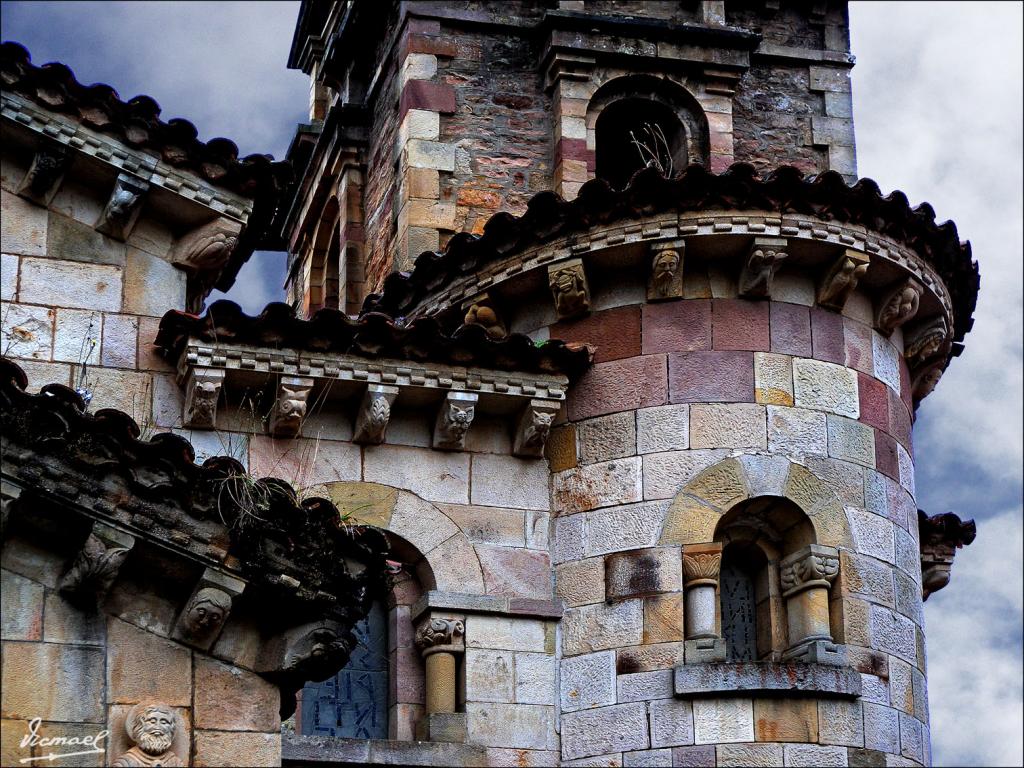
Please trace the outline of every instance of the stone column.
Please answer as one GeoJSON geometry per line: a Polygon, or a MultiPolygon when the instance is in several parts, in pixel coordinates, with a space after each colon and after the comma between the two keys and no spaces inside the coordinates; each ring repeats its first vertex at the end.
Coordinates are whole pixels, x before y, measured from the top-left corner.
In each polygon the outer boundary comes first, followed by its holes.
{"type": "Polygon", "coordinates": [[[720,634],[720,613],[718,601],[722,545],[718,543],[685,546],[682,550],[685,597],[684,619],[685,629],[684,658],[686,663],[724,661],[726,654],[724,641],[720,634]]]}
{"type": "Polygon", "coordinates": [[[457,672],[456,655],[464,653],[464,624],[462,620],[451,618],[429,618],[419,628],[414,641],[425,658],[426,710],[427,715],[435,713],[452,713],[456,711],[457,691],[457,672]]]}
{"type": "Polygon", "coordinates": [[[812,544],[784,558],[780,563],[780,581],[786,603],[789,646],[782,658],[821,663],[839,663],[839,648],[833,643],[829,623],[829,589],[839,570],[838,551],[833,548],[812,544]]]}

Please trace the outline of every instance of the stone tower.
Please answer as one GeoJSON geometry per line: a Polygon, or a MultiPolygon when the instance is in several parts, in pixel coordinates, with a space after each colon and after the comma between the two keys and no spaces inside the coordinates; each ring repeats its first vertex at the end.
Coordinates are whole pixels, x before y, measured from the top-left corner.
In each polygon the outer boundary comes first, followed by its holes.
{"type": "MultiPolygon", "coordinates": [[[[301,182],[282,228],[290,252],[289,301],[303,314],[327,306],[406,319],[431,318],[452,333],[481,324],[492,339],[515,333],[590,345],[594,364],[571,388],[546,441],[551,493],[550,563],[555,592],[565,607],[555,635],[557,744],[511,736],[472,701],[507,701],[478,690],[497,674],[490,659],[467,660],[460,709],[468,713],[468,741],[568,765],[916,765],[930,762],[922,600],[948,580],[952,551],[974,535],[957,520],[929,519],[915,505],[911,431],[917,402],[932,390],[971,326],[978,269],[951,225],[937,226],[927,204],[912,210],[900,192],[884,197],[871,180],[857,181],[851,100],[848,19],[845,2],[587,2],[303,3],[289,63],[311,77],[310,124],[300,128],[290,152],[301,182]]],[[[517,447],[548,428],[549,412],[528,406],[519,420],[517,447]]]]}

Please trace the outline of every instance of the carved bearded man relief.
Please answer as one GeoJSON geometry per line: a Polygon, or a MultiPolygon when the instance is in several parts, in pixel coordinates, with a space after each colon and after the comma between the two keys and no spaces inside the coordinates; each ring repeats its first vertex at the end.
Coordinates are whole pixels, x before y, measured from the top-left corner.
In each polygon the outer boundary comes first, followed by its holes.
{"type": "Polygon", "coordinates": [[[679,253],[673,250],[663,250],[654,259],[652,271],[652,284],[658,297],[668,297],[671,293],[672,285],[675,280],[681,261],[679,253]]]}
{"type": "Polygon", "coordinates": [[[125,721],[125,727],[128,737],[135,745],[115,760],[111,765],[116,767],[157,766],[184,766],[186,762],[171,748],[177,728],[181,727],[176,712],[165,704],[153,702],[141,702],[130,709],[125,721]]]}

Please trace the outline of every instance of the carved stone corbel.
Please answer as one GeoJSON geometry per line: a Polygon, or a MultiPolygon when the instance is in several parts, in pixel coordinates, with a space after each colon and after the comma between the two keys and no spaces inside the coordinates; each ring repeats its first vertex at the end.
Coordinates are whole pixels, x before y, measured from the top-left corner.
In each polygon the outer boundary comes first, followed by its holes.
{"type": "Polygon", "coordinates": [[[933,391],[940,379],[944,371],[944,361],[938,360],[932,364],[923,366],[917,369],[912,375],[911,387],[913,403],[916,405],[933,391]]]}
{"type": "Polygon", "coordinates": [[[59,591],[71,600],[96,605],[109,590],[135,542],[133,536],[101,522],[96,521],[77,556],[69,569],[60,580],[59,591]]]}
{"type": "Polygon", "coordinates": [[[449,392],[441,404],[435,423],[432,444],[434,448],[453,450],[462,450],[465,446],[465,439],[475,414],[475,408],[478,398],[477,394],[464,392],[449,392]]]}
{"type": "Polygon", "coordinates": [[[117,240],[124,241],[130,235],[141,210],[143,197],[150,187],[149,183],[127,173],[120,173],[117,178],[112,194],[95,226],[96,230],[117,240]]]}
{"type": "Polygon", "coordinates": [[[879,308],[876,318],[876,326],[880,333],[887,337],[892,335],[896,328],[901,326],[914,317],[917,313],[923,288],[919,282],[913,278],[908,278],[887,295],[879,308]]]}
{"type": "Polygon", "coordinates": [[[781,238],[756,237],[740,274],[738,284],[738,296],[745,298],[770,298],[773,279],[782,262],[787,256],[787,239],[781,238]]]}
{"type": "Polygon", "coordinates": [[[865,254],[852,249],[846,249],[829,270],[819,285],[817,297],[817,303],[823,307],[841,312],[850,296],[854,291],[859,281],[867,271],[870,264],[870,258],[865,254]]]}
{"type": "Polygon", "coordinates": [[[278,388],[277,397],[269,419],[270,433],[275,437],[293,437],[298,434],[307,412],[307,405],[308,397],[314,384],[314,379],[305,377],[281,377],[278,388]]]}
{"type": "Polygon", "coordinates": [[[344,664],[352,649],[346,638],[344,627],[338,622],[326,619],[292,627],[271,638],[260,650],[254,666],[255,671],[283,684],[296,685],[309,680],[321,681],[338,671],[344,664]]]}
{"type": "Polygon", "coordinates": [[[949,330],[945,317],[940,316],[929,321],[920,324],[905,334],[905,343],[904,356],[909,367],[912,371],[916,370],[938,353],[947,342],[949,338],[949,330]]]}
{"type": "Polygon", "coordinates": [[[44,206],[48,206],[56,194],[65,173],[70,164],[70,154],[65,146],[56,144],[39,147],[29,168],[17,191],[18,195],[44,206]]]}
{"type": "Polygon", "coordinates": [[[225,377],[225,371],[220,369],[212,369],[196,368],[190,372],[186,389],[183,419],[183,423],[186,427],[204,429],[214,429],[216,425],[216,414],[218,402],[225,377]]]}
{"type": "Polygon", "coordinates": [[[685,240],[670,241],[652,245],[652,258],[651,267],[647,290],[647,301],[656,301],[675,298],[681,298],[683,294],[683,277],[685,250],[685,240]]]}
{"type": "Polygon", "coordinates": [[[177,619],[172,634],[173,639],[181,640],[202,650],[208,650],[218,638],[229,616],[234,599],[242,593],[246,585],[245,581],[207,567],[177,619]]]}
{"type": "Polygon", "coordinates": [[[951,577],[951,570],[957,549],[972,543],[976,536],[976,525],[973,520],[963,521],[954,513],[950,512],[929,517],[923,510],[918,510],[918,518],[922,575],[922,599],[927,600],[930,595],[948,585],[951,577]]]}
{"type": "Polygon", "coordinates": [[[2,480],[0,483],[0,538],[2,538],[6,532],[11,513],[16,501],[20,496],[22,489],[12,483],[2,480]]]}
{"type": "Polygon", "coordinates": [[[484,293],[464,303],[461,308],[465,311],[463,323],[467,325],[478,325],[483,327],[488,336],[493,339],[502,339],[508,335],[507,327],[500,317],[488,293],[484,293]]]}
{"type": "Polygon", "coordinates": [[[578,258],[548,267],[548,281],[554,299],[556,312],[559,319],[568,318],[588,312],[590,308],[590,292],[582,261],[578,258]]]}
{"type": "Polygon", "coordinates": [[[190,272],[219,272],[228,261],[236,246],[242,227],[241,223],[234,220],[222,217],[207,223],[185,234],[176,242],[169,255],[170,262],[190,272]]]}
{"type": "Polygon", "coordinates": [[[520,416],[514,440],[513,453],[518,456],[542,456],[551,428],[560,408],[560,402],[534,399],[529,402],[520,416]]]}
{"type": "Polygon", "coordinates": [[[364,444],[380,444],[385,441],[387,428],[391,413],[391,407],[400,392],[398,387],[385,385],[369,384],[366,389],[356,417],[353,442],[364,444]]]}

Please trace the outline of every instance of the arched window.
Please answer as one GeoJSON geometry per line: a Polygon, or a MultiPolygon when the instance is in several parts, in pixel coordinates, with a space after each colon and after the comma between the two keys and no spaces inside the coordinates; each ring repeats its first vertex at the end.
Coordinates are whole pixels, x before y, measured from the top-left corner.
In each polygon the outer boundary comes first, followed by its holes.
{"type": "Polygon", "coordinates": [[[322,307],[338,307],[340,263],[339,203],[333,196],[325,206],[310,248],[308,282],[306,286],[304,305],[309,316],[322,307]]]}
{"type": "Polygon", "coordinates": [[[761,551],[755,547],[734,543],[723,550],[720,578],[722,635],[726,642],[727,661],[754,661],[760,657],[758,646],[758,627],[756,583],[767,563],[761,551]]]}

